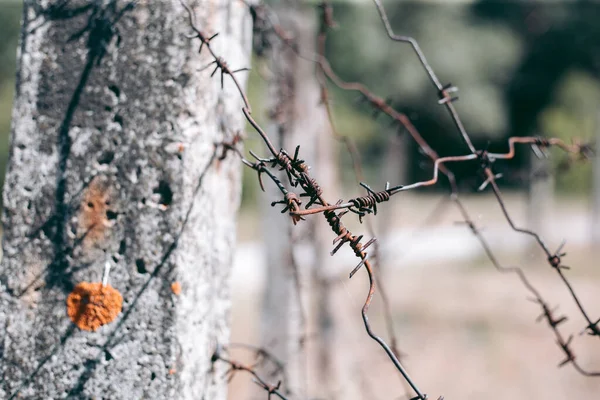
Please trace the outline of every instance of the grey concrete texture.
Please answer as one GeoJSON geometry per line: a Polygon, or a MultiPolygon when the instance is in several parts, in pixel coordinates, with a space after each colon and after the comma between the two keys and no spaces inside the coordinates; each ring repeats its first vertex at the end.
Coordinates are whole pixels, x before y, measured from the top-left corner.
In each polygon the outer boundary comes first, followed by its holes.
{"type": "MultiPolygon", "coordinates": [[[[0,268],[0,399],[225,399],[224,365],[210,363],[215,346],[226,343],[229,335],[229,276],[235,240],[235,221],[241,190],[239,159],[232,152],[223,160],[217,145],[244,128],[241,100],[232,82],[225,78],[225,88],[202,67],[212,61],[207,53],[198,54],[199,40],[185,38],[191,31],[186,12],[178,1],[26,1],[20,46],[8,169],[4,191],[3,258],[0,268]],[[112,264],[109,282],[124,296],[123,310],[117,319],[94,332],[80,331],[68,318],[64,300],[79,281],[100,282],[106,261],[112,264]],[[182,284],[179,296],[170,287],[175,282],[182,284]]],[[[247,7],[240,1],[188,0],[193,6],[199,26],[211,34],[220,32],[211,46],[234,67],[249,67],[252,25],[247,7]]],[[[246,73],[239,73],[238,77],[245,86],[246,73]]]]}

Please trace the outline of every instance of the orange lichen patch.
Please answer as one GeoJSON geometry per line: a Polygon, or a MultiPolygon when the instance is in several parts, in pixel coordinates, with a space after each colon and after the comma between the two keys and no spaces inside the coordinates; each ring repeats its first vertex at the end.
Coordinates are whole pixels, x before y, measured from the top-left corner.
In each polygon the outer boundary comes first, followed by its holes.
{"type": "Polygon", "coordinates": [[[110,200],[110,188],[107,182],[103,181],[100,177],[96,177],[90,183],[83,196],[80,208],[79,223],[79,234],[84,236],[83,244],[88,246],[104,239],[108,227],[112,226],[116,213],[111,209],[110,200]]]}
{"type": "Polygon", "coordinates": [[[84,282],[80,282],[69,295],[67,299],[67,313],[70,318],[80,329],[90,331],[95,331],[101,326],[112,322],[122,310],[122,304],[123,300],[121,294],[115,289],[109,285],[104,286],[99,282],[92,283],[84,282]]]}
{"type": "Polygon", "coordinates": [[[171,284],[171,288],[172,292],[176,295],[179,295],[181,292],[181,284],[178,282],[174,282],[171,284]]]}
{"type": "Polygon", "coordinates": [[[173,368],[169,370],[168,373],[170,375],[174,375],[176,372],[176,370],[177,369],[173,368]]]}

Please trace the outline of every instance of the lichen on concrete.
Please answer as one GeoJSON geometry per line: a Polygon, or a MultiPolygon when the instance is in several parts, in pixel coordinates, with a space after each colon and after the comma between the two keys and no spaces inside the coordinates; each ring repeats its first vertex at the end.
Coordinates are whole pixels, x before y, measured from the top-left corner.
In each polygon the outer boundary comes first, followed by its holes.
{"type": "Polygon", "coordinates": [[[72,292],[68,295],[66,303],[67,313],[72,322],[80,329],[88,331],[96,331],[99,327],[113,322],[120,313],[122,309],[122,297],[120,293],[110,285],[105,285],[101,282],[80,282],[75,287],[72,292]]]}

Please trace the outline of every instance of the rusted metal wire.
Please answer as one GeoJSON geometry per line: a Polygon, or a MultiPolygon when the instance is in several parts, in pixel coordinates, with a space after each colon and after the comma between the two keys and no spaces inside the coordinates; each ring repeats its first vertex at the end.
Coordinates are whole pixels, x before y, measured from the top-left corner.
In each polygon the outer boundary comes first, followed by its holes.
{"type": "MultiPolygon", "coordinates": [[[[446,160],[439,158],[434,161],[434,176],[432,180],[398,188],[399,191],[406,190],[411,186],[416,187],[437,183],[437,170],[444,162],[473,160],[472,156],[476,155],[485,174],[486,179],[482,189],[489,184],[508,223],[514,231],[534,237],[547,256],[547,260],[551,267],[555,269],[568,289],[578,308],[588,324],[585,328],[590,335],[600,336],[600,330],[598,326],[600,320],[592,321],[564,273],[565,266],[561,264],[561,258],[567,253],[561,253],[563,245],[555,252],[551,252],[538,234],[530,230],[517,227],[511,218],[496,182],[497,176],[492,173],[492,163],[498,159],[510,159],[514,157],[515,151],[514,144],[531,144],[534,150],[543,149],[552,146],[556,146],[569,153],[575,154],[582,158],[590,157],[591,151],[590,146],[586,144],[576,143],[569,145],[560,139],[535,137],[515,137],[509,138],[509,151],[505,153],[488,153],[487,151],[477,150],[470,143],[469,137],[452,105],[453,98],[448,94],[455,91],[451,85],[445,86],[440,89],[441,85],[425,58],[417,43],[413,38],[395,35],[392,30],[384,8],[379,0],[373,0],[390,39],[410,43],[435,86],[443,93],[443,100],[439,104],[445,104],[449,110],[460,132],[472,153],[466,156],[451,157],[446,160]]],[[[566,317],[555,319],[547,304],[529,282],[521,269],[511,269],[517,272],[525,285],[535,296],[536,300],[543,308],[543,315],[555,333],[557,342],[565,354],[565,359],[559,366],[571,363],[577,371],[586,376],[600,376],[600,372],[589,372],[578,365],[570,346],[572,336],[565,340],[557,328],[560,323],[566,320],[566,317]]],[[[460,207],[466,222],[479,239],[495,266],[499,266],[489,247],[477,230],[461,203],[457,203],[460,207]]],[[[453,197],[457,198],[457,193],[453,193],[453,197]]]]}
{"type": "MultiPolygon", "coordinates": [[[[251,375],[255,384],[267,392],[267,399],[269,400],[275,397],[284,400],[288,400],[288,398],[281,388],[282,382],[280,379],[276,384],[270,384],[262,377],[257,373],[256,369],[261,363],[262,358],[259,358],[257,362],[251,365],[248,365],[235,360],[230,359],[225,353],[225,351],[221,346],[217,346],[211,358],[211,362],[214,364],[217,362],[222,362],[228,365],[229,367],[226,373],[227,380],[229,381],[239,372],[245,372],[251,375]]],[[[265,349],[259,349],[255,351],[257,356],[265,357],[265,355],[269,358],[274,359],[265,349]]]]}
{"type": "Polygon", "coordinates": [[[476,150],[453,104],[459,98],[453,95],[459,89],[451,84],[443,85],[436,75],[426,58],[423,52],[415,39],[408,36],[396,35],[393,31],[384,8],[380,0],[373,0],[386,31],[389,38],[395,41],[409,43],[416,54],[421,64],[437,90],[440,99],[438,103],[445,106],[450,114],[465,143],[468,147],[471,153],[475,153],[476,150]]]}
{"type": "MultiPolygon", "coordinates": [[[[280,26],[270,23],[270,27],[279,38],[297,52],[298,56],[315,62],[318,66],[318,76],[324,76],[341,89],[360,92],[369,105],[402,125],[416,142],[423,153],[434,162],[433,177],[428,180],[407,185],[387,186],[383,191],[376,191],[361,183],[367,190],[367,195],[357,197],[346,202],[340,201],[330,205],[323,197],[323,190],[309,174],[308,167],[299,157],[299,147],[292,158],[284,149],[276,150],[266,133],[252,117],[250,104],[234,74],[244,69],[231,70],[225,61],[216,55],[210,46],[210,42],[216,35],[208,36],[196,27],[192,10],[184,4],[196,37],[201,41],[200,50],[206,45],[213,59],[214,68],[211,77],[220,69],[222,85],[225,74],[230,76],[237,88],[244,102],[243,112],[247,120],[261,137],[271,154],[268,158],[255,157],[258,162],[252,163],[243,159],[244,164],[256,170],[260,177],[264,172],[278,186],[283,195],[283,199],[272,204],[284,204],[284,212],[288,212],[295,224],[305,215],[322,213],[335,234],[333,254],[347,243],[360,261],[349,276],[353,276],[363,265],[369,278],[369,291],[362,309],[362,318],[368,335],[382,347],[390,359],[417,395],[414,399],[426,400],[426,398],[409,376],[395,353],[384,340],[372,331],[368,318],[368,312],[375,290],[373,268],[365,251],[375,241],[375,237],[363,245],[361,236],[352,235],[340,220],[347,212],[353,212],[361,219],[367,214],[376,214],[378,204],[388,201],[390,197],[400,192],[437,184],[439,171],[450,181],[452,199],[460,210],[465,222],[479,241],[495,267],[500,271],[516,273],[543,311],[542,315],[555,334],[557,342],[566,357],[559,365],[572,364],[577,371],[586,376],[599,376],[600,372],[589,372],[579,365],[570,346],[572,337],[565,339],[557,328],[567,317],[555,317],[548,304],[527,278],[522,269],[515,267],[502,267],[468,214],[458,196],[457,184],[453,173],[447,167],[445,163],[477,161],[485,176],[483,188],[490,185],[512,230],[534,237],[547,256],[549,264],[558,272],[588,324],[585,328],[589,334],[600,336],[599,321],[592,321],[583,307],[571,285],[564,274],[561,259],[564,255],[560,250],[551,253],[537,233],[517,227],[509,215],[496,182],[497,176],[492,173],[492,163],[497,160],[507,160],[514,157],[516,144],[529,144],[535,149],[556,146],[567,152],[585,156],[590,148],[580,145],[568,145],[561,140],[535,137],[509,137],[509,151],[505,153],[490,153],[474,147],[453,105],[457,88],[451,84],[442,85],[430,66],[417,42],[413,38],[394,34],[384,9],[380,1],[374,1],[387,33],[392,40],[409,43],[412,47],[439,94],[440,104],[446,107],[470,153],[460,156],[440,157],[427,143],[412,124],[407,116],[397,111],[383,99],[375,95],[363,84],[345,82],[336,75],[323,54],[309,55],[301,54],[291,38],[280,26]],[[291,187],[301,189],[300,195],[289,192],[273,174],[267,171],[275,166],[285,171],[291,187]],[[304,210],[299,209],[301,196],[309,198],[304,210]]],[[[323,26],[329,27],[333,24],[330,7],[325,1],[321,6],[322,10],[323,26]]],[[[351,155],[357,175],[360,170],[356,167],[357,151],[350,141],[343,139],[351,155]]],[[[324,104],[328,104],[326,87],[322,83],[322,96],[324,104]]],[[[337,138],[344,138],[334,130],[337,138]]],[[[330,118],[332,111],[327,107],[330,118]]]]}
{"type": "MultiPolygon", "coordinates": [[[[561,366],[571,362],[580,373],[594,377],[597,373],[589,373],[578,365],[569,346],[571,340],[565,341],[557,327],[559,323],[565,321],[566,317],[555,319],[537,290],[530,284],[522,270],[515,267],[508,269],[501,267],[487,242],[475,226],[463,205],[458,199],[456,185],[452,185],[453,197],[463,217],[472,231],[480,241],[486,253],[496,268],[503,272],[516,272],[527,289],[534,295],[536,300],[544,309],[544,315],[555,334],[557,342],[565,353],[566,357],[561,366]]],[[[446,162],[456,162],[474,160],[473,154],[459,157],[438,158],[420,136],[413,136],[421,147],[422,151],[431,157],[434,162],[434,179],[407,186],[397,186],[390,191],[389,185],[378,195],[365,185],[361,183],[369,192],[369,196],[349,201],[356,208],[362,208],[363,211],[376,213],[376,204],[384,201],[388,201],[391,195],[400,191],[407,190],[436,183],[438,170],[446,162]]],[[[574,153],[589,157],[590,150],[588,145],[575,144],[571,146],[558,139],[549,139],[538,137],[524,138],[509,138],[509,152],[505,154],[493,154],[489,156],[498,159],[509,159],[514,157],[514,143],[527,143],[542,149],[554,145],[570,153],[574,153]]],[[[440,104],[446,104],[462,134],[468,138],[460,120],[451,103],[459,98],[450,95],[458,89],[450,85],[442,87],[415,40],[411,38],[402,37],[400,41],[409,41],[415,50],[432,81],[442,94],[440,104]]],[[[321,33],[319,38],[320,46],[319,60],[325,60],[324,47],[324,33],[330,24],[331,16],[331,6],[324,1],[320,7],[328,12],[323,11],[321,33]]],[[[343,84],[351,89],[358,88],[365,97],[380,111],[390,111],[387,102],[383,101],[372,94],[361,84],[343,84]]],[[[391,31],[385,12],[380,3],[376,1],[378,10],[390,37],[398,39],[391,31]]],[[[353,161],[358,158],[356,147],[347,146],[353,161]]],[[[318,65],[325,65],[330,76],[341,82],[329,67],[328,63],[317,62],[318,65]]],[[[323,101],[327,102],[327,88],[323,87],[323,101]]],[[[411,125],[406,127],[409,132],[417,132],[411,125]]],[[[395,119],[399,119],[397,113],[388,113],[395,119]]],[[[598,325],[590,322],[586,314],[586,318],[592,327],[598,325]]],[[[568,286],[576,300],[576,297],[569,284],[568,286]]],[[[467,139],[470,149],[475,149],[467,139]]],[[[332,116],[328,106],[330,121],[332,116]]],[[[319,69],[324,75],[323,68],[319,69]]]]}
{"type": "MultiPolygon", "coordinates": [[[[316,204],[326,207],[330,204],[323,197],[323,191],[314,178],[309,175],[308,166],[299,157],[299,146],[293,158],[283,149],[277,151],[266,133],[252,117],[250,104],[237,79],[225,61],[216,54],[210,46],[210,41],[215,38],[215,35],[210,36],[197,27],[193,11],[184,1],[180,0],[189,15],[189,22],[195,34],[188,37],[192,39],[197,37],[201,42],[201,49],[205,46],[208,50],[216,67],[211,76],[220,68],[222,80],[225,75],[230,76],[237,88],[244,103],[242,110],[247,120],[261,137],[271,154],[271,158],[257,158],[259,164],[255,166],[266,172],[265,165],[277,166],[286,171],[289,180],[292,187],[299,187],[304,191],[300,194],[309,198],[307,205],[316,204]]],[[[368,318],[368,312],[375,290],[375,284],[372,267],[367,258],[367,254],[364,250],[374,241],[369,241],[363,246],[361,242],[362,236],[356,236],[346,229],[341,220],[341,216],[332,211],[323,213],[332,230],[338,235],[333,244],[340,242],[333,251],[337,251],[343,244],[347,243],[353,251],[361,260],[351,273],[353,276],[364,264],[369,280],[369,291],[362,309],[362,318],[368,335],[382,347],[397,369],[407,381],[421,400],[425,400],[426,396],[422,393],[410,377],[395,354],[385,341],[372,331],[368,318]]],[[[253,167],[251,162],[243,162],[246,166],[253,167]]],[[[267,174],[271,179],[272,175],[267,174]]]]}
{"type": "MultiPolygon", "coordinates": [[[[407,116],[394,110],[385,100],[375,95],[363,84],[345,82],[335,74],[323,52],[315,55],[297,54],[301,57],[314,62],[319,66],[318,70],[338,87],[344,90],[358,91],[372,108],[389,116],[395,121],[402,124],[419,146],[420,150],[434,162],[433,179],[404,186],[387,187],[377,199],[372,191],[369,192],[369,200],[363,199],[365,207],[356,207],[361,204],[361,197],[344,203],[340,201],[334,205],[323,206],[297,212],[298,216],[343,209],[352,210],[361,217],[367,213],[376,211],[371,207],[380,202],[388,200],[390,196],[398,192],[433,185],[438,182],[438,172],[442,172],[449,179],[453,200],[461,211],[467,225],[474,229],[474,225],[458,196],[458,191],[455,177],[444,164],[450,162],[462,162],[479,160],[487,178],[480,188],[482,190],[491,183],[493,188],[498,189],[494,182],[499,176],[491,173],[491,164],[496,160],[508,160],[515,156],[515,144],[529,144],[536,154],[545,154],[544,150],[552,145],[570,154],[574,154],[576,160],[586,159],[593,155],[591,144],[577,143],[570,145],[559,139],[538,137],[513,137],[508,140],[509,149],[508,153],[491,153],[476,149],[470,143],[470,139],[451,103],[458,99],[452,95],[458,89],[451,85],[442,85],[428,63],[416,41],[410,37],[394,35],[381,2],[374,0],[383,23],[388,34],[393,40],[410,43],[430,78],[440,93],[440,104],[445,104],[471,152],[469,155],[440,158],[426,142],[411,123],[407,116]]],[[[582,305],[574,289],[562,271],[566,267],[559,262],[564,254],[559,251],[551,253],[539,236],[533,232],[516,227],[506,209],[499,190],[494,192],[508,222],[515,231],[534,236],[546,254],[550,265],[556,269],[588,324],[585,329],[588,334],[598,336],[600,320],[593,322],[582,305]]],[[[587,376],[598,376],[595,372],[589,373],[575,363],[573,357],[567,357],[577,371],[587,376]]],[[[291,46],[290,39],[284,35],[282,27],[274,26],[273,30],[284,42],[291,46]]],[[[557,337],[558,342],[563,351],[568,348],[569,342],[557,337]]],[[[357,149],[347,146],[353,161],[357,158],[357,149]]],[[[488,255],[493,256],[487,243],[481,242],[488,255]]],[[[331,16],[330,5],[323,5],[319,7],[328,9],[327,18],[331,16]]],[[[322,96],[325,102],[327,99],[326,88],[322,96]]],[[[483,236],[479,235],[475,236],[482,242],[483,236]]],[[[550,325],[556,328],[556,323],[550,325]]],[[[556,330],[554,334],[561,335],[556,330]]],[[[321,24],[327,26],[329,22],[321,24]]]]}
{"type": "MultiPolygon", "coordinates": [[[[448,162],[458,162],[479,160],[485,172],[486,180],[480,189],[484,189],[490,183],[505,217],[513,230],[534,237],[547,256],[548,262],[558,273],[562,281],[568,289],[578,308],[588,324],[585,328],[590,335],[600,336],[599,321],[592,321],[565,275],[563,269],[569,268],[561,264],[561,257],[566,254],[559,251],[551,252],[537,233],[516,226],[509,214],[496,183],[497,175],[492,174],[491,165],[495,160],[507,160],[515,157],[515,144],[529,144],[534,149],[545,149],[552,146],[557,147],[568,153],[576,154],[580,159],[590,157],[591,151],[589,144],[576,143],[569,145],[560,139],[537,137],[512,137],[508,139],[509,149],[508,153],[491,153],[476,149],[469,144],[472,154],[466,155],[440,158],[426,146],[417,141],[424,153],[430,156],[434,162],[434,173],[432,179],[403,186],[397,186],[389,189],[390,195],[415,188],[434,185],[438,180],[438,170],[442,170],[443,165],[448,162]]],[[[381,18],[390,37],[394,40],[410,43],[428,74],[431,80],[438,89],[445,91],[444,98],[448,98],[448,93],[453,91],[450,86],[442,86],[428,63],[416,41],[412,38],[393,34],[383,7],[379,0],[374,0],[381,18]]],[[[388,106],[382,99],[372,95],[364,85],[358,84],[348,84],[335,77],[334,83],[344,89],[357,90],[361,91],[374,107],[396,119],[397,115],[393,112],[389,112],[388,106]]],[[[450,101],[443,101],[449,108],[462,136],[469,138],[452,106],[450,101]]],[[[340,204],[338,208],[349,208],[351,202],[340,204]]],[[[309,214],[304,211],[302,215],[309,214]]]]}
{"type": "MultiPolygon", "coordinates": [[[[331,133],[336,140],[344,145],[350,157],[355,177],[359,185],[364,180],[364,176],[360,154],[354,141],[348,136],[341,134],[338,130],[334,122],[333,115],[327,83],[327,78],[321,68],[317,68],[316,75],[321,91],[321,103],[325,109],[331,133]]],[[[383,315],[391,349],[399,360],[405,354],[398,348],[398,339],[395,331],[392,314],[391,306],[385,286],[383,285],[381,273],[374,274],[375,282],[379,289],[379,295],[383,304],[383,315]]],[[[327,35],[330,29],[336,27],[337,25],[333,17],[333,8],[329,2],[325,0],[318,4],[320,15],[320,21],[319,32],[317,36],[317,53],[319,57],[325,58],[325,50],[327,35]]],[[[380,259],[379,242],[374,240],[371,260],[376,270],[380,259]]],[[[370,236],[375,238],[375,230],[372,221],[366,218],[366,225],[370,236]]],[[[406,380],[402,379],[406,398],[410,398],[409,394],[411,389],[406,380]]],[[[387,197],[387,193],[374,198],[376,203],[377,197],[382,201],[388,201],[383,199],[387,197]]],[[[315,65],[320,66],[317,62],[315,65]]]]}
{"type": "MultiPolygon", "coordinates": [[[[452,105],[453,99],[442,102],[449,110],[461,134],[470,148],[472,154],[463,156],[442,158],[430,157],[434,162],[434,177],[430,180],[402,187],[398,187],[398,191],[408,190],[415,187],[431,185],[437,182],[437,170],[446,162],[471,161],[475,155],[484,171],[486,179],[481,189],[490,185],[508,223],[514,231],[534,237],[539,245],[544,251],[551,266],[556,270],[588,324],[585,329],[591,335],[600,336],[600,330],[598,325],[600,321],[592,321],[565,275],[563,271],[565,267],[561,264],[561,258],[566,254],[561,252],[562,246],[555,252],[551,252],[537,233],[516,226],[509,214],[496,182],[497,176],[492,171],[492,163],[496,160],[501,159],[505,160],[513,158],[515,154],[515,144],[530,144],[534,150],[555,146],[569,153],[575,154],[580,158],[588,158],[591,154],[591,150],[588,144],[575,143],[570,146],[560,139],[535,137],[513,137],[508,139],[509,151],[505,153],[489,153],[485,151],[475,149],[470,143],[469,137],[452,105]]],[[[548,312],[547,304],[528,281],[521,269],[511,269],[517,273],[525,285],[535,296],[537,301],[542,307],[549,326],[553,329],[558,344],[565,354],[566,358],[560,365],[571,363],[577,371],[586,376],[600,376],[600,372],[589,372],[577,364],[573,353],[569,346],[571,339],[565,340],[557,328],[558,324],[566,319],[554,319],[552,313],[548,312]]],[[[415,51],[433,83],[440,89],[440,84],[415,40],[411,38],[398,36],[393,33],[383,6],[379,0],[373,0],[388,34],[392,39],[404,42],[409,42],[415,51]]],[[[466,222],[479,239],[489,258],[498,267],[497,261],[491,252],[489,247],[477,230],[461,202],[457,202],[466,222]]],[[[450,86],[442,87],[446,92],[443,97],[447,99],[450,92],[454,91],[450,86]]],[[[453,190],[453,199],[458,200],[457,192],[454,185],[453,190]]],[[[432,153],[423,148],[425,154],[431,155],[432,153]]]]}

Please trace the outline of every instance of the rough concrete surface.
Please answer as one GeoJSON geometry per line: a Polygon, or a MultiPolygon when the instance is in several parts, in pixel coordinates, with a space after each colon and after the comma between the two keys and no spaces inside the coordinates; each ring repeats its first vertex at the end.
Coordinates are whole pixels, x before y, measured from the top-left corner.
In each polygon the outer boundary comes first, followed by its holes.
{"type": "MultiPolygon", "coordinates": [[[[209,362],[215,346],[228,340],[229,277],[240,188],[240,163],[232,153],[222,161],[215,158],[215,145],[244,127],[240,98],[229,80],[221,90],[220,81],[201,67],[212,61],[206,52],[198,54],[199,41],[184,37],[191,32],[185,11],[178,1],[29,1],[25,5],[11,137],[10,158],[4,193],[4,256],[0,269],[0,398],[51,399],[224,399],[223,366],[209,362]],[[116,320],[94,332],[79,331],[67,316],[65,301],[72,288],[81,281],[100,282],[105,262],[111,262],[110,284],[123,294],[123,311],[116,320]],[[173,282],[181,283],[182,293],[176,296],[170,287],[173,282]]],[[[221,33],[211,44],[234,68],[248,67],[252,26],[247,8],[241,1],[187,0],[194,5],[199,25],[209,33],[221,33]]],[[[245,84],[244,72],[236,76],[245,84]]]]}

